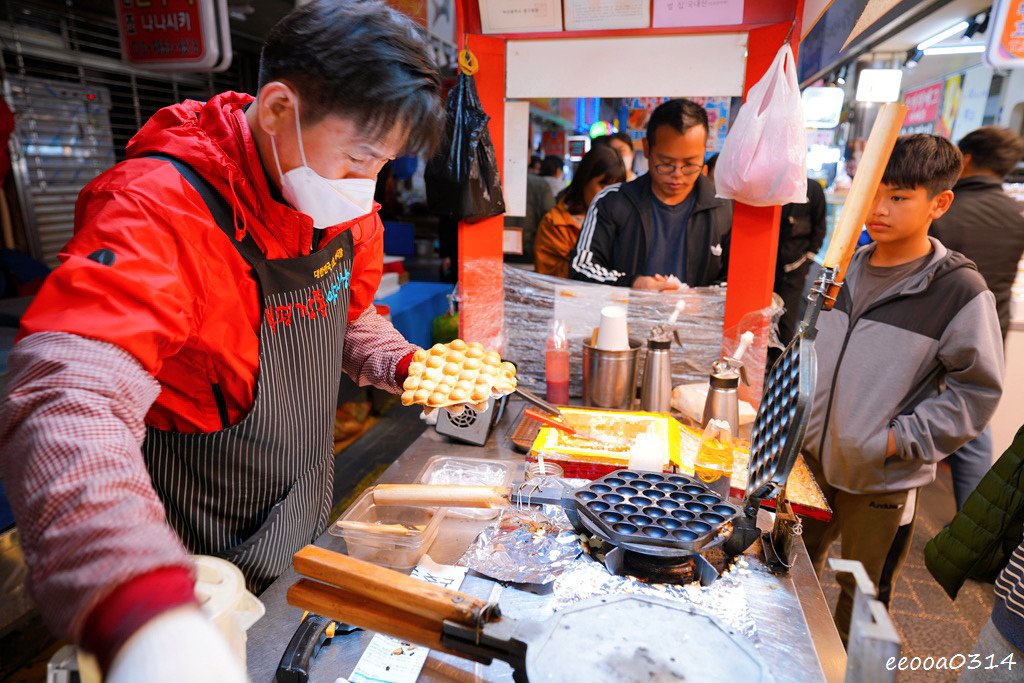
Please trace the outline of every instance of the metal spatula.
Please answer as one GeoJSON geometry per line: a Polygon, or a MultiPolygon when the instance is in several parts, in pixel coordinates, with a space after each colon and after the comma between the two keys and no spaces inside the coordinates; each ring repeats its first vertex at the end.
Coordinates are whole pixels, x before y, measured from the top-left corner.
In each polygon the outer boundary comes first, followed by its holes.
{"type": "MultiPolygon", "coordinates": [[[[809,295],[807,309],[796,336],[771,370],[751,433],[750,456],[745,504],[749,516],[756,513],[761,501],[775,497],[784,486],[802,445],[816,382],[816,357],[814,347],[818,314],[833,307],[862,228],[866,220],[907,110],[903,105],[891,103],[882,106],[871,132],[824,260],[822,274],[809,295]]],[[[743,542],[734,534],[735,544],[743,542]]]]}

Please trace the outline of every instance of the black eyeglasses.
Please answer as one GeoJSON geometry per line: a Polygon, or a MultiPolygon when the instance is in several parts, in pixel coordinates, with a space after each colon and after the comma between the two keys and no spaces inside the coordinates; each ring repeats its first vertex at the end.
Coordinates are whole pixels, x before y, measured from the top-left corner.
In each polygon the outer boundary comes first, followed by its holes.
{"type": "Polygon", "coordinates": [[[677,169],[681,171],[683,175],[690,176],[701,172],[703,168],[703,164],[682,164],[663,163],[652,166],[659,175],[669,175],[674,173],[677,169]]]}

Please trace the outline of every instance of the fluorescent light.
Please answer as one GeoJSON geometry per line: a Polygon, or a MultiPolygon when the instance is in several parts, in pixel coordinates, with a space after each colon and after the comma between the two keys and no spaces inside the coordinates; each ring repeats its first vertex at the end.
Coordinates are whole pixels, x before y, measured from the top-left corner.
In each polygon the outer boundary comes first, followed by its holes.
{"type": "Polygon", "coordinates": [[[969,44],[967,45],[935,47],[928,48],[923,51],[925,55],[947,55],[956,54],[981,53],[985,51],[986,47],[984,44],[969,44]]]}
{"type": "Polygon", "coordinates": [[[926,50],[930,47],[958,33],[965,31],[969,25],[969,21],[963,20],[955,25],[939,33],[924,41],[916,46],[921,50],[926,50]]]}
{"type": "Polygon", "coordinates": [[[903,73],[901,69],[865,69],[860,72],[855,99],[861,102],[894,102],[899,100],[900,86],[903,73]]]}

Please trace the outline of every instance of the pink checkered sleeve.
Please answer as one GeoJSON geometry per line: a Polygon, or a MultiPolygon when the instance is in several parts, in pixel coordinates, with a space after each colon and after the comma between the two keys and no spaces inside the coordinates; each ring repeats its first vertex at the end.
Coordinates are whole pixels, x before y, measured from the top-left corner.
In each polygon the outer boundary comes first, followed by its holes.
{"type": "Polygon", "coordinates": [[[394,327],[389,321],[377,313],[372,305],[357,318],[348,324],[343,355],[343,370],[360,386],[372,385],[395,394],[401,393],[402,389],[396,381],[396,366],[400,360],[420,348],[409,343],[394,327]]]}
{"type": "Polygon", "coordinates": [[[0,467],[16,519],[29,571],[29,587],[38,607],[55,633],[79,642],[83,622],[93,608],[121,583],[161,567],[192,567],[188,553],[165,520],[164,508],[153,489],[139,449],[145,435],[144,417],[161,389],[135,358],[114,345],[65,333],[46,332],[29,335],[16,345],[9,358],[8,396],[0,410],[0,467]]]}

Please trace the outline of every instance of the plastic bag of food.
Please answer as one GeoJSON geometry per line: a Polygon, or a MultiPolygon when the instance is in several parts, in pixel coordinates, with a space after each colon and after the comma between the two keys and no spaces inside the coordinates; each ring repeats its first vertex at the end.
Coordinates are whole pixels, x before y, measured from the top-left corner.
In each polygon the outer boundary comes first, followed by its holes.
{"type": "Polygon", "coordinates": [[[792,203],[806,203],[806,139],[802,102],[796,76],[796,61],[787,43],[780,50],[768,71],[750,90],[724,143],[715,171],[715,182],[718,197],[733,199],[754,206],[771,206],[792,203]]]}

